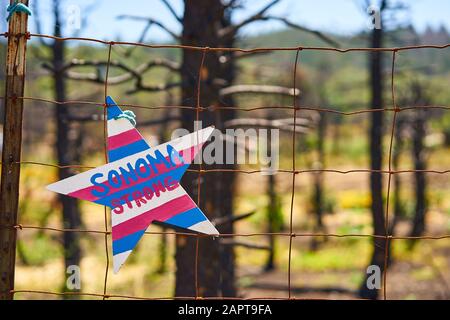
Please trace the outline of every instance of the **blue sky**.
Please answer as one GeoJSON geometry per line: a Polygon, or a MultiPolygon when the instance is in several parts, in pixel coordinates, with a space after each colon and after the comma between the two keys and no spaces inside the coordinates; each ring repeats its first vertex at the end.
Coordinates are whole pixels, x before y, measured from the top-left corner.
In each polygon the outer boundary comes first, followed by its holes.
{"type": "MultiPolygon", "coordinates": [[[[81,10],[81,15],[88,17],[87,27],[81,35],[109,40],[119,37],[123,40],[136,41],[144,25],[143,22],[133,22],[126,20],[117,20],[117,16],[124,14],[147,16],[163,21],[171,29],[177,33],[180,29],[178,23],[174,20],[168,10],[162,5],[160,0],[61,0],[64,8],[78,6],[81,10]],[[84,9],[95,3],[95,8],[89,13],[84,9]]],[[[271,13],[286,17],[295,22],[319,30],[336,32],[342,34],[351,34],[366,28],[366,16],[361,8],[362,0],[284,0],[274,7],[271,13]]],[[[423,30],[428,24],[436,28],[442,24],[450,31],[450,0],[404,0],[411,8],[399,18],[403,23],[410,21],[419,30],[423,30]]],[[[267,3],[267,0],[247,0],[245,9],[238,12],[233,18],[237,21],[256,11],[267,3]]],[[[255,23],[243,30],[244,34],[251,34],[279,29],[281,25],[275,22],[255,23]]],[[[44,21],[44,32],[49,33],[52,19],[51,12],[51,0],[39,0],[40,11],[44,21]]],[[[154,27],[146,40],[165,41],[169,39],[167,35],[156,27],[154,27]]],[[[182,12],[183,0],[169,0],[178,12],[182,12]]],[[[35,31],[33,20],[31,20],[31,30],[35,31]]],[[[6,5],[7,0],[0,0],[6,5]]],[[[2,30],[7,26],[3,23],[2,30]]]]}

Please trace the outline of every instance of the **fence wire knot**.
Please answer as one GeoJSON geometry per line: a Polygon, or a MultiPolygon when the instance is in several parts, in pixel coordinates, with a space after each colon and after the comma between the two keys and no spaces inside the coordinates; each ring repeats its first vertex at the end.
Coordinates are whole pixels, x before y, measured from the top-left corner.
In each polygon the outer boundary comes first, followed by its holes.
{"type": "Polygon", "coordinates": [[[30,8],[24,4],[22,3],[18,3],[18,1],[17,0],[12,4],[8,5],[7,10],[9,13],[6,19],[6,20],[8,23],[10,19],[14,13],[25,13],[30,16],[32,15],[32,12],[30,8]]]}
{"type": "Polygon", "coordinates": [[[124,112],[113,118],[115,119],[118,120],[116,119],[124,118],[130,121],[133,125],[134,126],[136,126],[137,123],[135,117],[136,119],[136,116],[134,112],[130,110],[125,110],[124,112]]]}

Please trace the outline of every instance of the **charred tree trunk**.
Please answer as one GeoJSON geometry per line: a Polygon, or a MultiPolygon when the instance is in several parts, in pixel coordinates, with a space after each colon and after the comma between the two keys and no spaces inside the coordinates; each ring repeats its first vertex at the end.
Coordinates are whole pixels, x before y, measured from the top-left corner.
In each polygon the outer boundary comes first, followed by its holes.
{"type": "MultiPolygon", "coordinates": [[[[276,183],[275,174],[268,174],[267,190],[267,194],[269,202],[267,208],[267,228],[269,244],[269,252],[266,263],[264,267],[264,271],[270,271],[275,269],[276,267],[275,259],[276,255],[276,236],[272,233],[277,233],[282,229],[283,219],[281,211],[280,199],[276,191],[276,183]]],[[[272,145],[271,134],[268,138],[267,145],[272,145]]],[[[273,120],[274,116],[270,111],[268,117],[269,120],[273,120]]]]}
{"type": "Polygon", "coordinates": [[[334,155],[338,155],[341,151],[341,142],[342,138],[341,129],[340,129],[343,124],[343,120],[338,116],[333,116],[332,122],[333,126],[333,130],[332,139],[333,139],[332,144],[332,150],[331,150],[334,155]]]}
{"type": "MultiPolygon", "coordinates": [[[[372,171],[370,174],[370,189],[372,201],[371,205],[371,209],[373,224],[373,231],[375,235],[386,235],[383,201],[382,173],[372,171]]],[[[383,112],[371,112],[371,121],[369,133],[370,145],[370,166],[371,170],[382,170],[382,146],[383,124],[383,112]]],[[[370,69],[371,105],[372,109],[383,108],[383,64],[381,51],[374,51],[369,53],[370,61],[370,69]]],[[[384,264],[386,240],[383,238],[373,237],[373,251],[370,265],[375,265],[379,267],[382,275],[384,271],[384,264]]],[[[360,298],[377,299],[379,295],[378,289],[369,289],[367,286],[367,280],[370,275],[366,273],[364,279],[359,291],[360,298]]],[[[383,46],[383,33],[382,28],[378,29],[375,28],[372,33],[371,44],[371,48],[379,48],[383,46]]],[[[381,6],[385,6],[385,0],[381,6]]]]}
{"type": "MultiPolygon", "coordinates": [[[[314,228],[315,232],[321,232],[326,233],[326,229],[323,220],[323,216],[325,212],[324,203],[325,200],[323,184],[323,171],[316,171],[318,172],[313,172],[314,188],[312,199],[312,206],[313,212],[315,219],[315,223],[314,228]]],[[[314,165],[312,169],[322,170],[324,167],[325,156],[324,151],[324,142],[326,130],[326,113],[322,113],[319,118],[317,129],[317,154],[318,152],[317,160],[314,165]]],[[[316,251],[319,247],[320,243],[327,240],[327,237],[322,238],[316,237],[311,238],[311,250],[316,251]]]]}
{"type": "Polygon", "coordinates": [[[268,237],[269,239],[269,253],[264,269],[266,271],[270,271],[275,269],[275,245],[276,237],[272,233],[277,232],[277,216],[278,210],[277,201],[277,197],[275,189],[275,175],[271,174],[268,178],[268,188],[267,192],[269,200],[267,216],[268,220],[268,225],[267,232],[270,233],[268,237]]]}
{"type": "MultiPolygon", "coordinates": [[[[389,228],[389,234],[394,234],[396,225],[401,218],[405,216],[404,208],[402,203],[401,194],[401,177],[398,173],[393,176],[393,199],[394,203],[393,205],[394,215],[393,220],[389,228]]],[[[403,133],[405,125],[405,120],[400,114],[396,123],[395,134],[395,145],[393,150],[392,161],[392,166],[393,170],[400,170],[399,164],[404,145],[403,133]]]]}
{"type": "MultiPolygon", "coordinates": [[[[77,163],[80,161],[79,147],[80,139],[80,131],[73,125],[71,125],[69,115],[70,107],[66,105],[55,105],[55,111],[54,115],[56,124],[56,146],[58,163],[62,165],[77,163]]],[[[54,41],[52,45],[52,62],[54,71],[53,76],[55,101],[66,101],[66,83],[63,72],[61,70],[65,60],[65,41],[54,41]]],[[[71,229],[78,229],[81,225],[81,216],[77,199],[60,195],[59,200],[62,206],[62,211],[64,228],[71,229]]],[[[65,267],[73,265],[79,266],[81,257],[80,238],[78,233],[72,232],[63,232],[64,257],[65,267]]],[[[62,37],[61,26],[60,8],[57,0],[54,0],[53,8],[55,20],[54,35],[57,37],[62,37]]],[[[58,168],[59,181],[76,174],[71,168],[58,168]]]]}
{"type": "MultiPolygon", "coordinates": [[[[314,186],[314,206],[316,218],[316,228],[320,231],[324,231],[323,217],[324,211],[323,171],[319,171],[315,173],[314,186]]],[[[324,142],[326,130],[326,113],[321,114],[319,119],[317,131],[318,143],[318,169],[323,169],[324,167],[325,156],[324,151],[324,142]]]]}
{"type": "MultiPolygon", "coordinates": [[[[233,47],[234,37],[223,41],[219,35],[219,30],[231,23],[229,14],[220,0],[184,0],[185,8],[183,20],[183,31],[181,43],[185,45],[217,47],[233,47]]],[[[221,246],[220,241],[207,238],[199,239],[198,272],[198,287],[200,296],[236,296],[236,291],[234,283],[234,254],[232,246],[221,246]]],[[[231,53],[211,51],[207,52],[203,68],[200,72],[201,82],[201,106],[233,106],[232,96],[219,99],[219,91],[222,86],[226,86],[232,83],[234,79],[234,65],[231,53]]],[[[215,172],[202,175],[200,180],[201,198],[199,205],[211,221],[217,218],[231,215],[233,207],[234,174],[229,172],[215,172]]],[[[176,281],[175,296],[195,296],[196,290],[194,281],[195,275],[196,238],[192,237],[177,236],[176,261],[176,281]]],[[[182,103],[196,106],[197,88],[197,77],[202,55],[201,51],[183,50],[182,73],[182,103]]],[[[204,127],[214,124],[218,130],[222,129],[225,121],[234,118],[236,111],[219,109],[214,111],[204,111],[199,113],[199,119],[204,127]]],[[[197,190],[197,173],[187,172],[184,177],[182,182],[195,201],[198,197],[197,190]]],[[[196,110],[182,109],[182,127],[192,131],[196,116],[196,110]]],[[[234,227],[230,224],[220,226],[219,233],[232,233],[234,227]]],[[[207,168],[223,168],[223,166],[215,164],[207,168]]],[[[226,168],[233,168],[229,164],[226,168]]]]}
{"type": "MultiPolygon", "coordinates": [[[[415,196],[416,200],[415,207],[415,212],[412,229],[409,235],[414,237],[423,235],[425,228],[425,220],[427,208],[426,193],[426,176],[424,171],[426,167],[424,140],[426,130],[425,127],[426,118],[425,110],[418,108],[415,112],[413,122],[413,128],[412,132],[413,136],[413,156],[415,173],[414,171],[415,183],[415,196]]],[[[414,244],[415,240],[411,243],[414,244]]]]}

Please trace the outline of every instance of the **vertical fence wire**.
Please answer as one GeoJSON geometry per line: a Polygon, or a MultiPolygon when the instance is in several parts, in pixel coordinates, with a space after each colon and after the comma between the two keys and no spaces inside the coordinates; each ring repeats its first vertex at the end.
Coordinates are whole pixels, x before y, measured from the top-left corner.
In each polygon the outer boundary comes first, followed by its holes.
{"type": "MultiPolygon", "coordinates": [[[[204,66],[206,57],[208,50],[208,46],[201,51],[201,59],[199,67],[197,76],[198,78],[196,92],[196,104],[195,108],[196,118],[197,123],[199,123],[201,108],[201,89],[202,77],[204,73],[204,66]]],[[[198,267],[199,263],[199,237],[197,234],[195,244],[195,299],[200,298],[199,285],[198,267]]],[[[201,207],[201,195],[202,173],[202,160],[199,163],[199,168],[197,176],[197,205],[201,207]]],[[[197,152],[201,153],[201,147],[198,146],[200,140],[198,130],[196,132],[197,144],[194,148],[197,152]]]]}
{"type": "Polygon", "coordinates": [[[296,169],[296,124],[298,107],[297,86],[297,70],[298,64],[301,48],[297,48],[295,56],[295,60],[293,68],[293,91],[294,89],[293,102],[294,109],[293,116],[293,124],[292,145],[292,175],[291,198],[290,206],[289,225],[289,234],[290,232],[289,240],[288,273],[288,298],[291,299],[291,270],[292,248],[293,237],[296,235],[293,232],[293,222],[294,206],[296,174],[297,174],[296,169]]]}
{"type": "MultiPolygon", "coordinates": [[[[108,93],[108,82],[110,69],[111,59],[112,47],[114,43],[110,42],[108,45],[108,51],[106,68],[105,77],[104,94],[103,123],[104,147],[104,151],[105,163],[108,163],[108,144],[107,121],[108,120],[107,113],[107,108],[110,106],[106,104],[108,93]]],[[[107,299],[107,286],[109,271],[109,258],[108,241],[108,237],[110,233],[108,227],[108,213],[109,211],[107,206],[104,206],[104,223],[105,233],[104,237],[105,247],[105,255],[106,259],[105,266],[104,285],[103,290],[103,300],[107,299]]]]}
{"type": "Polygon", "coordinates": [[[385,246],[383,282],[383,299],[386,300],[387,298],[387,276],[389,259],[390,251],[390,241],[392,236],[389,232],[389,207],[390,201],[391,179],[393,173],[391,172],[392,168],[392,153],[394,141],[395,128],[396,122],[397,112],[398,114],[397,107],[395,97],[395,70],[396,50],[392,51],[391,74],[391,89],[392,105],[394,112],[390,133],[390,137],[388,159],[388,180],[386,198],[385,228],[385,246]]]}

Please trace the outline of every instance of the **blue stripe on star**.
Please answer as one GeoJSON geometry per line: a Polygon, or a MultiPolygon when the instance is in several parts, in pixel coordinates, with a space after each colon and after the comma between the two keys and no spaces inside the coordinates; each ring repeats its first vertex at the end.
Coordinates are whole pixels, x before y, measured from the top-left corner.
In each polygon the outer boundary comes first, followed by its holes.
{"type": "Polygon", "coordinates": [[[117,105],[112,98],[108,96],[106,99],[107,111],[107,120],[109,120],[113,119],[119,115],[122,114],[122,111],[117,105]]]}
{"type": "Polygon", "coordinates": [[[111,162],[116,161],[137,153],[150,149],[149,145],[144,141],[146,140],[139,140],[133,143],[114,149],[108,151],[109,162],[111,162]]]}
{"type": "Polygon", "coordinates": [[[117,240],[114,240],[112,245],[113,249],[113,255],[119,254],[126,251],[132,250],[145,232],[145,230],[141,230],[136,232],[117,240]]]}
{"type": "Polygon", "coordinates": [[[205,216],[202,212],[198,207],[191,209],[174,216],[162,222],[166,223],[184,228],[188,228],[200,222],[207,220],[205,216]]]}

